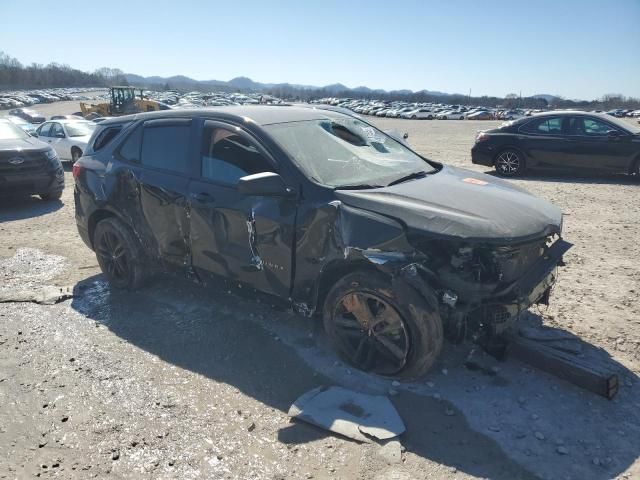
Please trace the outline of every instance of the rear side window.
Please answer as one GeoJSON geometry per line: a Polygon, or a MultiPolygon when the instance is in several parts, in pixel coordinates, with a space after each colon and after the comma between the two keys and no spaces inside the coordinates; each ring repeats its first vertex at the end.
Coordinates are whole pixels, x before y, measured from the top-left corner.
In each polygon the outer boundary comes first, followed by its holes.
{"type": "Polygon", "coordinates": [[[126,161],[138,163],[140,162],[140,154],[142,134],[142,127],[137,127],[126,139],[121,146],[117,154],[120,158],[126,161]]]}
{"type": "Polygon", "coordinates": [[[117,125],[119,126],[109,127],[104,129],[97,135],[93,144],[93,150],[97,151],[105,147],[122,129],[122,125],[117,125]]]}
{"type": "Polygon", "coordinates": [[[172,171],[178,173],[185,174],[189,174],[189,166],[188,157],[191,128],[190,124],[181,124],[173,125],[161,124],[157,126],[145,126],[144,131],[141,153],[141,163],[149,167],[172,171]]]}
{"type": "Polygon", "coordinates": [[[562,123],[563,119],[560,117],[555,118],[543,118],[534,120],[526,124],[520,128],[520,130],[527,133],[542,134],[562,134],[562,123]]]}

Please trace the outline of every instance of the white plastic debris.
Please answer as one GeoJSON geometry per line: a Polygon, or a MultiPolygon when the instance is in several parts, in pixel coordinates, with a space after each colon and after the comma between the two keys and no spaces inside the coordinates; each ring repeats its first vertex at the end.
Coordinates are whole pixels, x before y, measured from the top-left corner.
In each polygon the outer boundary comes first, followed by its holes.
{"type": "Polygon", "coordinates": [[[299,419],[328,430],[362,442],[373,442],[374,439],[385,440],[396,437],[405,431],[405,425],[392,404],[386,396],[370,395],[345,389],[341,387],[319,387],[304,394],[296,400],[290,408],[288,413],[290,417],[299,419]]]}

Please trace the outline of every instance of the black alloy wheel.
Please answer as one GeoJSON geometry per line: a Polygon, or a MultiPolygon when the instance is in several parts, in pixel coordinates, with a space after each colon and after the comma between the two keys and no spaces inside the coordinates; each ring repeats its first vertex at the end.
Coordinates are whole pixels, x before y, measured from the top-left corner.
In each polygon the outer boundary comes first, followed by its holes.
{"type": "Polygon", "coordinates": [[[521,156],[517,151],[509,149],[502,152],[498,155],[495,161],[495,168],[498,174],[502,176],[509,177],[517,176],[523,172],[524,168],[524,161],[521,156]]]}

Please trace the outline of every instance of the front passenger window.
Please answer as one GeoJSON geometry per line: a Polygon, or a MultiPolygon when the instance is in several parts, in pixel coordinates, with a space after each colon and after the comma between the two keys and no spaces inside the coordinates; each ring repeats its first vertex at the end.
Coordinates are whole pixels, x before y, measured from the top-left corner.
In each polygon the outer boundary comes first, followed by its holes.
{"type": "Polygon", "coordinates": [[[50,137],[60,137],[60,138],[64,137],[64,132],[61,125],[58,123],[53,123],[49,134],[50,137]]]}
{"type": "Polygon", "coordinates": [[[203,137],[201,156],[201,177],[230,185],[235,185],[241,177],[274,170],[267,159],[263,156],[255,145],[240,133],[229,129],[219,127],[205,126],[203,137]]]}
{"type": "Polygon", "coordinates": [[[37,129],[38,136],[48,137],[50,134],[51,123],[44,123],[42,126],[37,129]]]}

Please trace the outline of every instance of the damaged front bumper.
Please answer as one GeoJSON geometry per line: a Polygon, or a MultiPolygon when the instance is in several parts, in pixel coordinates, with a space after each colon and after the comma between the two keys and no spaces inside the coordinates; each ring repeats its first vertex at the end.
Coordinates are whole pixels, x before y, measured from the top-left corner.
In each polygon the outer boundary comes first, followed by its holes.
{"type": "Polygon", "coordinates": [[[563,256],[573,245],[559,238],[516,280],[505,285],[501,285],[489,294],[483,295],[479,298],[475,296],[473,301],[467,302],[464,294],[434,284],[433,273],[419,262],[407,264],[399,270],[400,278],[424,296],[430,295],[435,289],[440,301],[440,312],[445,328],[452,340],[460,340],[470,333],[483,333],[491,335],[499,335],[509,327],[518,314],[537,303],[548,304],[551,289],[556,280],[556,268],[562,261],[563,256]]]}

